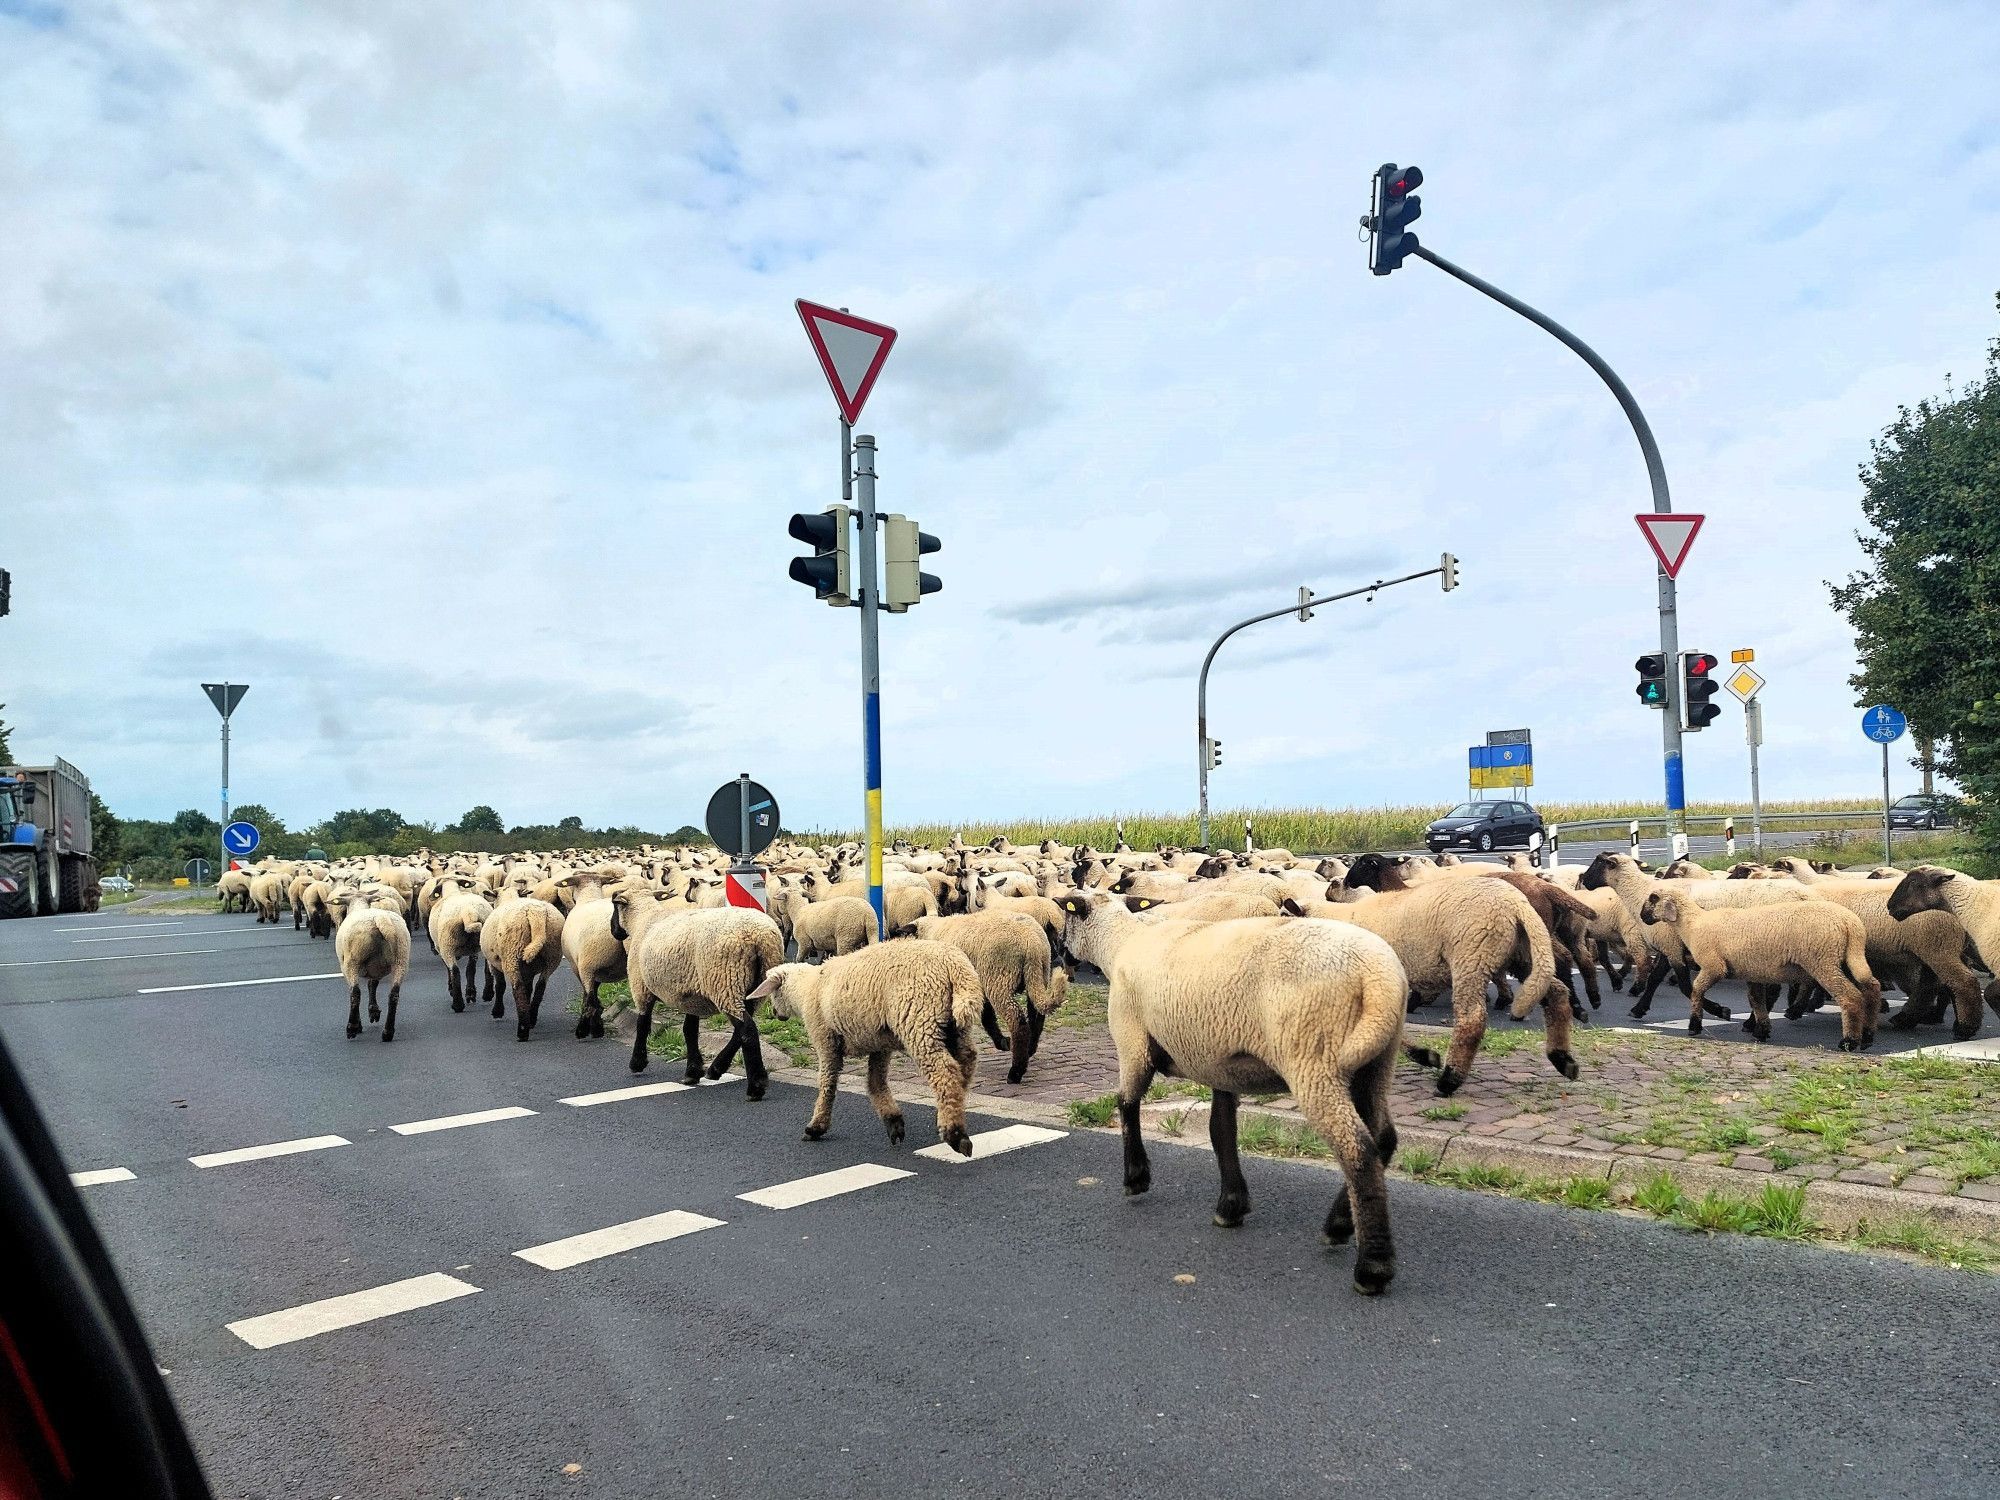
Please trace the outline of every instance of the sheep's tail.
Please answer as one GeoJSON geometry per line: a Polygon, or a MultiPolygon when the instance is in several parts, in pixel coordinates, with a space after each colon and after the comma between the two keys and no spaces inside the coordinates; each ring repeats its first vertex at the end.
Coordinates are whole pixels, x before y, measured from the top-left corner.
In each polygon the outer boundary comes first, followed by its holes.
{"type": "Polygon", "coordinates": [[[1519,988],[1510,1011],[1514,1019],[1523,1019],[1545,998],[1556,985],[1554,957],[1548,929],[1523,897],[1520,902],[1524,909],[1517,918],[1520,933],[1527,945],[1530,961],[1529,975],[1519,988]]]}
{"type": "Polygon", "coordinates": [[[948,1052],[957,1054],[965,1037],[978,1027],[985,1002],[985,996],[977,973],[969,958],[961,957],[963,961],[950,965],[947,1000],[939,1026],[939,1037],[948,1052]]]}
{"type": "Polygon", "coordinates": [[[526,965],[535,965],[547,945],[549,936],[547,914],[540,906],[529,906],[528,913],[531,936],[522,951],[522,962],[526,965]]]}
{"type": "MultiPolygon", "coordinates": [[[[1338,1045],[1337,1064],[1342,1080],[1351,1079],[1369,1064],[1395,1052],[1402,1040],[1409,989],[1400,964],[1370,965],[1362,973],[1361,993],[1353,1021],[1338,1045]]],[[[1421,1065],[1426,1065],[1420,1052],[1434,1059],[1428,1066],[1437,1066],[1435,1055],[1426,1049],[1403,1046],[1403,1052],[1421,1065]]]]}
{"type": "Polygon", "coordinates": [[[1882,1001],[1882,989],[1867,961],[1865,950],[1865,929],[1858,923],[1848,925],[1845,951],[1841,967],[1844,975],[1853,982],[1871,1006],[1879,1008],[1882,1001]]]}

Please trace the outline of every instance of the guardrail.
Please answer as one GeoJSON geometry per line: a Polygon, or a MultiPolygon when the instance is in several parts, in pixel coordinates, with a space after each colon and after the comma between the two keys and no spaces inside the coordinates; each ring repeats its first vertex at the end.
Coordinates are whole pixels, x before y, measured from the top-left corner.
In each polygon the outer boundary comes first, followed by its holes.
{"type": "MultiPolygon", "coordinates": [[[[1672,820],[1664,815],[1637,818],[1583,820],[1549,825],[1543,863],[1559,863],[1562,839],[1599,831],[1622,833],[1632,852],[1640,853],[1649,842],[1675,858],[1685,851],[1676,848],[1672,820]]],[[[1768,812],[1761,815],[1761,829],[1779,827],[1840,829],[1849,828],[1876,830],[1880,825],[1880,814],[1866,808],[1839,812],[1768,812]]],[[[1736,854],[1737,824],[1750,825],[1747,814],[1687,814],[1685,820],[1687,833],[1718,835],[1725,840],[1725,854],[1736,854]]],[[[1761,841],[1753,841],[1753,853],[1761,853],[1761,841]]],[[[1608,842],[1613,840],[1584,838],[1585,842],[1608,842]]]]}

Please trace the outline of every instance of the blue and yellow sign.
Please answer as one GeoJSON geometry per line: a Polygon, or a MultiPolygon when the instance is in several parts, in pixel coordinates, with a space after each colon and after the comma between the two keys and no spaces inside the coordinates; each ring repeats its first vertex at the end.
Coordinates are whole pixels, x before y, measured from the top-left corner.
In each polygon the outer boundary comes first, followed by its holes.
{"type": "Polygon", "coordinates": [[[1501,789],[1533,786],[1532,744],[1517,744],[1468,746],[1468,784],[1471,789],[1501,789]]]}

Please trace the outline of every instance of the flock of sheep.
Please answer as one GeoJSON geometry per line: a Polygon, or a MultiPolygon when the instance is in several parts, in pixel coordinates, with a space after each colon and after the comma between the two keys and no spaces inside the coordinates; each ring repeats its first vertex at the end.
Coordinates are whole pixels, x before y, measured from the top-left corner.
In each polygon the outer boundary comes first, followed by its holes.
{"type": "MultiPolygon", "coordinates": [[[[362,988],[388,1042],[418,928],[445,967],[453,1011],[488,1002],[499,1019],[512,992],[517,1039],[529,1040],[551,975],[566,961],[583,993],[575,1036],[603,1036],[601,985],[625,979],[637,1017],[629,1067],[642,1072],[658,1005],[681,1014],[688,1081],[701,1077],[700,1022],[720,1014],[731,1032],[705,1074],[719,1079],[741,1052],[751,1100],[768,1084],[755,1015],[761,1002],[802,1023],[818,1061],[819,1089],[805,1138],[825,1135],[846,1057],[867,1057],[867,1093],[892,1142],[904,1139],[903,1115],[887,1084],[890,1053],[907,1052],[936,1094],[939,1138],[969,1156],[964,1107],[982,1029],[1021,1079],[1078,963],[1092,964],[1108,981],[1128,1194],[1151,1185],[1138,1110],[1157,1073],[1207,1084],[1221,1187],[1214,1222],[1237,1226],[1250,1207],[1236,1147],[1236,1108],[1242,1092],[1286,1091],[1336,1152],[1346,1179],[1324,1222],[1329,1244],[1357,1239],[1356,1289],[1378,1294],[1395,1271],[1383,1172],[1397,1145],[1388,1089],[1399,1054],[1437,1071],[1437,1092],[1451,1094],[1471,1069],[1485,1030],[1489,988],[1518,1020],[1540,1006],[1550,1066],[1574,1080],[1570,1025],[1601,1004],[1600,967],[1616,991],[1630,981],[1642,1016],[1669,975],[1689,998],[1691,1034],[1707,1015],[1730,1016],[1707,992],[1722,977],[1748,982],[1751,1032],[1764,1041],[1782,987],[1791,1019],[1829,1002],[1840,1011],[1843,1051],[1868,1047],[1882,1014],[1884,982],[1909,997],[1890,1024],[1902,1028],[1939,1022],[1948,1003],[1957,1038],[1980,1030],[1983,992],[1971,966],[2000,963],[2000,886],[1937,868],[1844,875],[1791,858],[1718,875],[1684,862],[1656,874],[1628,854],[1561,869],[1370,854],[1310,860],[1279,849],[1220,856],[1193,851],[961,845],[937,849],[898,845],[885,861],[886,942],[879,941],[859,848],[778,844],[764,857],[770,912],[728,906],[719,853],[683,848],[509,856],[462,855],[262,865],[223,877],[222,904],[331,938],[349,992],[348,1037],[360,1035],[362,988]],[[1445,1057],[1403,1042],[1405,1012],[1450,994],[1452,1034],[1445,1057]]],[[[2000,1012],[2000,980],[1983,995],[2000,1012]]]]}

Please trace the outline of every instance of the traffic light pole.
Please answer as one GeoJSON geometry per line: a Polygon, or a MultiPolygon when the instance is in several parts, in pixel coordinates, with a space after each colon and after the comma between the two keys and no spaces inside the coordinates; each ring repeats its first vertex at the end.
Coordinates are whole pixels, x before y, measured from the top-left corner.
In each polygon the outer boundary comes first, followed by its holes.
{"type": "MultiPolygon", "coordinates": [[[[1670,513],[1672,508],[1661,456],[1647,420],[1628,388],[1608,363],[1578,337],[1540,311],[1418,244],[1408,251],[1536,324],[1578,355],[1601,378],[1617,400],[1633,428],[1646,465],[1655,513],[1670,513]]],[[[1681,698],[1677,667],[1679,658],[1676,584],[1663,566],[1658,568],[1658,605],[1661,651],[1667,666],[1666,685],[1667,700],[1662,714],[1662,733],[1665,803],[1675,827],[1684,826],[1685,797],[1682,753],[1681,698]]]]}
{"type": "Polygon", "coordinates": [[[868,851],[869,901],[876,919],[879,937],[886,938],[883,880],[883,844],[878,612],[880,587],[878,574],[875,493],[875,439],[863,434],[848,445],[849,424],[843,420],[843,499],[846,504],[850,487],[858,492],[858,566],[857,594],[860,602],[865,788],[865,822],[868,851]]]}
{"type": "Polygon", "coordinates": [[[1234,624],[1217,637],[1205,656],[1198,676],[1197,739],[1199,777],[1199,815],[1200,845],[1206,851],[1210,840],[1208,729],[1206,706],[1206,689],[1210,668],[1221,646],[1234,634],[1251,625],[1290,614],[1303,615],[1307,609],[1365,594],[1370,596],[1382,589],[1426,577],[1452,572],[1455,581],[1456,558],[1449,563],[1389,580],[1378,580],[1371,584],[1328,596],[1304,597],[1282,608],[1258,614],[1234,624]]]}

